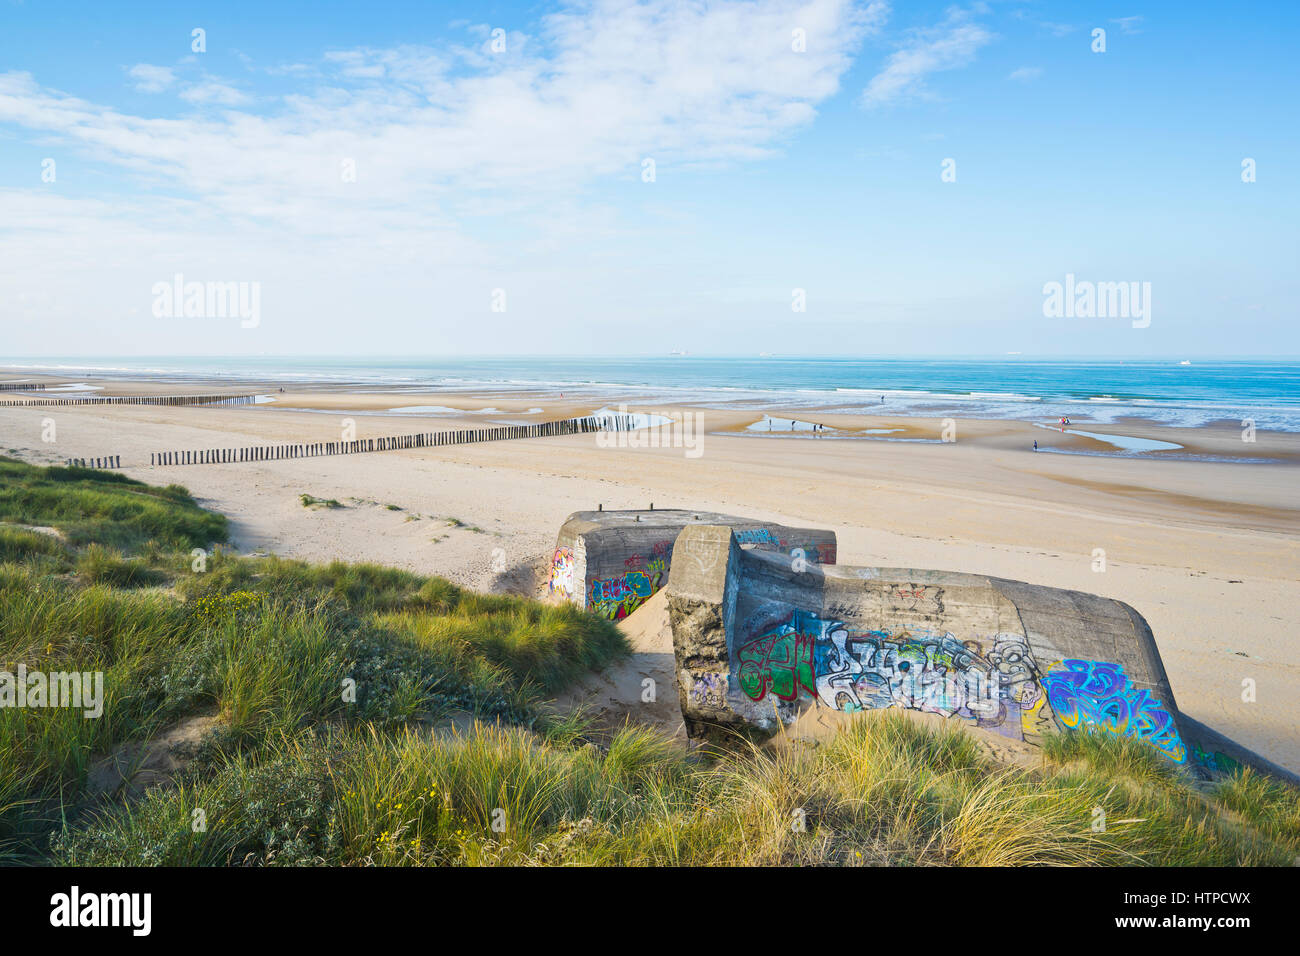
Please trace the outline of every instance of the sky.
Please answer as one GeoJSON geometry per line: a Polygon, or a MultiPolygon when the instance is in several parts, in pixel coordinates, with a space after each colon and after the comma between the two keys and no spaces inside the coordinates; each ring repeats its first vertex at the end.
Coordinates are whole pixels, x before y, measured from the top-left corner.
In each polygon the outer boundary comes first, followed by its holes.
{"type": "Polygon", "coordinates": [[[1189,356],[1300,355],[1299,3],[933,2],[872,0],[661,0],[566,3],[138,2],[0,0],[0,356],[655,354],[1189,356]],[[1129,283],[1145,315],[1047,315],[1050,283],[1129,283]]]}

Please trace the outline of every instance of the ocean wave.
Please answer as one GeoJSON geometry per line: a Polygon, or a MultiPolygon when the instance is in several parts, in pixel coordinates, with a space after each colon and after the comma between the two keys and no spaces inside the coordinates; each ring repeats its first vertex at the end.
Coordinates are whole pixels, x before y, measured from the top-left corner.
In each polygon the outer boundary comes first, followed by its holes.
{"type": "Polygon", "coordinates": [[[145,378],[161,381],[195,381],[310,383],[387,392],[564,392],[566,396],[608,405],[626,401],[645,407],[658,403],[773,413],[775,417],[799,417],[799,409],[871,415],[1035,420],[1068,417],[1081,423],[1110,425],[1132,418],[1172,427],[1200,427],[1215,422],[1253,422],[1258,430],[1300,431],[1300,362],[1207,362],[1182,367],[1159,361],[1030,361],[823,359],[645,359],[515,358],[415,359],[388,357],[356,360],[213,357],[144,357],[140,359],[43,357],[22,359],[5,365],[17,374],[43,373],[68,377],[145,378]]]}

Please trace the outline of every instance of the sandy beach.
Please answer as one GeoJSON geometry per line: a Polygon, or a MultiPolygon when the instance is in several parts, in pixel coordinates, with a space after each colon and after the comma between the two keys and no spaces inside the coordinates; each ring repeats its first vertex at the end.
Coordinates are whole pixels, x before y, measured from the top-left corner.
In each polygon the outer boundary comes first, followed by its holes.
{"type": "Polygon", "coordinates": [[[162,467],[149,465],[152,451],[337,440],[350,419],[358,438],[504,423],[544,422],[611,406],[543,391],[426,392],[296,386],[282,393],[278,383],[166,383],[25,375],[32,381],[97,384],[96,392],[53,392],[49,395],[266,393],[273,403],[235,407],[108,406],[0,408],[0,451],[27,461],[54,464],[71,457],[121,455],[124,474],[153,484],[182,483],[205,505],[232,518],[234,544],[242,553],[265,552],[313,560],[372,561],[448,578],[473,589],[538,593],[559,526],[570,512],[597,508],[699,508],[836,531],[840,563],[969,571],[1096,593],[1130,603],[1154,630],[1179,705],[1186,713],[1292,770],[1300,771],[1300,665],[1296,658],[1300,603],[1300,435],[1261,431],[1249,445],[1235,423],[1171,429],[1137,421],[1081,429],[1178,443],[1184,456],[1261,459],[1245,461],[1104,457],[1105,443],[1020,421],[955,420],[955,441],[940,441],[944,420],[799,408],[763,409],[770,416],[809,420],[828,425],[827,437],[744,431],[763,415],[743,408],[644,407],[629,403],[630,410],[690,417],[700,427],[695,447],[629,447],[584,435],[261,463],[162,467]],[[301,494],[340,501],[341,508],[304,508],[301,494]],[[1063,453],[1033,453],[1034,439],[1063,453]],[[55,442],[41,440],[49,419],[55,424],[55,442]],[[409,414],[388,411],[398,406],[437,409],[409,414]],[[1254,681],[1254,700],[1242,700],[1246,681],[1254,681]],[[1102,548],[1105,571],[1093,570],[1102,548]]]}

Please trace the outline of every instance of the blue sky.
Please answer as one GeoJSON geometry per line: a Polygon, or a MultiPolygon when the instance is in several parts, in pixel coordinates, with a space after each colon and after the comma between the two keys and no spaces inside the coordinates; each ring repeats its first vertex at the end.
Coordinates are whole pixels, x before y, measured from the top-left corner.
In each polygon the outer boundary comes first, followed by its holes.
{"type": "Polygon", "coordinates": [[[1210,356],[1300,354],[1296,49],[1300,4],[1234,4],[997,2],[964,4],[798,0],[554,4],[274,3],[73,3],[0,0],[0,355],[317,354],[664,354],[1004,354],[1210,356]],[[1138,328],[1125,318],[1053,318],[1043,315],[1044,285],[1072,274],[1082,281],[1151,283],[1150,325],[1138,328]],[[157,288],[180,272],[185,281],[257,284],[258,319],[156,315],[157,288]],[[1244,159],[1255,160],[1256,182],[1241,181],[1244,159]],[[192,51],[192,29],[203,28],[206,51],[192,51]],[[1093,52],[1096,28],[1106,30],[1106,52],[1093,52]]]}

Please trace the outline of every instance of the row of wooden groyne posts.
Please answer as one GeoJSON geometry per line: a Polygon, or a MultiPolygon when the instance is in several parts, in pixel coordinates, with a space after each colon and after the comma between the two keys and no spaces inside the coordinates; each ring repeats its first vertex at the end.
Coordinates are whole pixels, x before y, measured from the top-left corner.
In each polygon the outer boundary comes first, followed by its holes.
{"type": "MultiPolygon", "coordinates": [[[[532,425],[511,425],[331,442],[152,452],[149,464],[161,466],[253,462],[446,446],[489,441],[534,438],[607,431],[628,431],[637,427],[634,415],[612,414],[560,420],[532,425]]],[[[2,400],[0,407],[103,405],[194,406],[199,405],[254,405],[260,396],[253,394],[239,395],[143,396],[103,396],[68,398],[2,400]]],[[[66,459],[67,467],[101,468],[121,468],[121,456],[66,459]]],[[[0,383],[0,391],[27,391],[44,390],[45,386],[20,383],[0,383]]]]}
{"type": "MultiPolygon", "coordinates": [[[[0,407],[92,406],[97,405],[193,406],[198,405],[242,405],[257,404],[258,395],[200,395],[196,396],[97,396],[70,398],[15,399],[0,401],[0,407]]],[[[0,390],[17,390],[0,383],[0,390]]],[[[23,386],[23,391],[37,389],[37,386],[23,386]]],[[[43,385],[38,388],[44,390],[43,385]]]]}
{"type": "Polygon", "coordinates": [[[560,420],[532,425],[512,425],[331,442],[174,451],[151,453],[150,465],[180,465],[236,463],[364,453],[455,445],[480,442],[545,437],[606,431],[632,430],[635,421],[633,415],[615,415],[560,420]]]}

